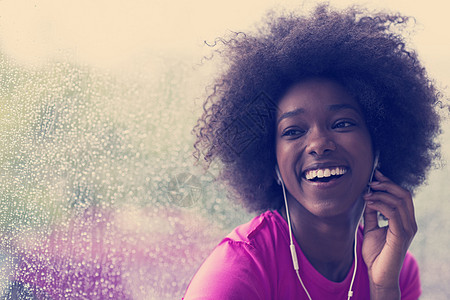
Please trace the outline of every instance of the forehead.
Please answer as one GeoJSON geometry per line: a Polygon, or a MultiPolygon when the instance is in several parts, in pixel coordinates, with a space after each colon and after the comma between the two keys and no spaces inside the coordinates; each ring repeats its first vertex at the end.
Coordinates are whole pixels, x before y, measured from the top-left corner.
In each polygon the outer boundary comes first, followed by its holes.
{"type": "Polygon", "coordinates": [[[355,99],[345,90],[343,86],[336,82],[328,79],[316,78],[303,81],[291,87],[285,95],[280,100],[278,104],[279,109],[278,114],[279,115],[288,111],[299,109],[309,110],[326,109],[340,108],[353,108],[359,113],[361,113],[359,105],[355,99]]]}

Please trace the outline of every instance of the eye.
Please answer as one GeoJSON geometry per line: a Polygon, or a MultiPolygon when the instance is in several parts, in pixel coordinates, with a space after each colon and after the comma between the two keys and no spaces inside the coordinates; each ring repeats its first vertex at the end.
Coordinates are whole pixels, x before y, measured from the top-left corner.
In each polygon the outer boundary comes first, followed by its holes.
{"type": "Polygon", "coordinates": [[[282,137],[286,137],[291,138],[299,137],[305,134],[306,131],[302,129],[297,129],[289,128],[285,130],[284,130],[282,134],[282,137]]]}
{"type": "Polygon", "coordinates": [[[333,129],[343,129],[355,126],[356,124],[353,122],[346,120],[342,121],[340,121],[336,122],[333,126],[333,129]]]}

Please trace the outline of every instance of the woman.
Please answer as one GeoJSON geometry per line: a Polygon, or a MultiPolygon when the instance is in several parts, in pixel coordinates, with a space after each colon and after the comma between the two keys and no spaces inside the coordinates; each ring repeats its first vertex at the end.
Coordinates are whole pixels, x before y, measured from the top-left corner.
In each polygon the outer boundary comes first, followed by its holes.
{"type": "Polygon", "coordinates": [[[438,156],[435,138],[439,131],[439,119],[434,107],[440,98],[413,51],[406,50],[403,38],[394,32],[408,21],[406,17],[379,13],[372,15],[354,8],[339,12],[320,5],[311,16],[303,17],[294,15],[268,16],[263,28],[255,35],[237,34],[231,41],[224,41],[223,56],[228,67],[215,84],[214,92],[206,101],[204,114],[195,129],[197,155],[209,162],[217,158],[222,164],[222,176],[234,194],[250,211],[266,211],[248,223],[238,227],[221,242],[203,264],[189,285],[185,299],[418,299],[421,292],[417,262],[407,250],[417,230],[411,193],[423,182],[433,160],[438,156]],[[388,227],[378,227],[378,212],[388,220],[388,227]],[[358,226],[362,218],[365,226],[358,226]]]}

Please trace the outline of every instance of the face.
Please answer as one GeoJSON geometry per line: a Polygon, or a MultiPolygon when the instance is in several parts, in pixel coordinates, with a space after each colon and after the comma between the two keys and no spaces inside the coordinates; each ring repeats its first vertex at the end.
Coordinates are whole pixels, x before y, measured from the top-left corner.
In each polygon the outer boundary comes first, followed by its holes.
{"type": "Polygon", "coordinates": [[[288,193],[289,201],[295,200],[308,211],[316,216],[330,216],[337,215],[351,211],[366,188],[372,170],[373,158],[371,138],[365,123],[363,115],[358,104],[344,89],[341,85],[326,79],[311,79],[293,86],[279,102],[276,127],[276,155],[279,168],[288,193]]]}

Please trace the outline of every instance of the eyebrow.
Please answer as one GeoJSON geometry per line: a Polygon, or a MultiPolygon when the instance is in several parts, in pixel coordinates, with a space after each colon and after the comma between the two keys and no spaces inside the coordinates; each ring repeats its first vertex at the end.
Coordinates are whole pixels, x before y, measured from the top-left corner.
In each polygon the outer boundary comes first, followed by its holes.
{"type": "MultiPolygon", "coordinates": [[[[338,111],[346,109],[349,109],[353,110],[359,114],[360,114],[360,112],[357,108],[350,104],[333,104],[335,105],[330,105],[328,108],[329,111],[338,111]]],[[[285,113],[284,113],[279,117],[276,124],[278,126],[280,122],[284,119],[292,117],[306,112],[303,108],[299,108],[285,113]]]]}
{"type": "Polygon", "coordinates": [[[350,104],[333,104],[335,105],[330,105],[329,108],[330,111],[337,111],[345,109],[351,109],[360,114],[360,111],[354,106],[350,104]]]}
{"type": "Polygon", "coordinates": [[[278,126],[280,122],[284,119],[292,117],[305,112],[306,111],[302,108],[298,108],[298,109],[284,113],[278,118],[277,122],[277,126],[278,126]]]}

